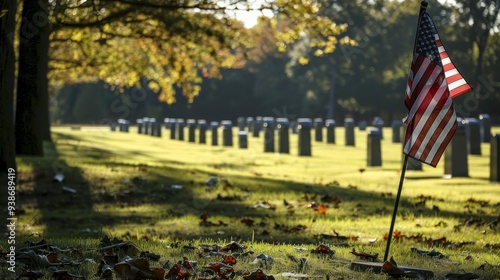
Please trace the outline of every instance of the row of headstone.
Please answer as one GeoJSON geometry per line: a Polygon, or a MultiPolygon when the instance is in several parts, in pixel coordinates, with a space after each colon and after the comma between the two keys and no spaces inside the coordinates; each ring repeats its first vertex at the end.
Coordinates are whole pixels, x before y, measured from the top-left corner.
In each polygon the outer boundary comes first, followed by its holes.
{"type": "Polygon", "coordinates": [[[147,135],[158,137],[162,137],[162,124],[158,122],[157,122],[155,118],[150,118],[144,117],[144,118],[136,120],[138,134],[142,134],[147,135]]]}
{"type": "Polygon", "coordinates": [[[120,132],[129,132],[130,123],[128,120],[122,119],[118,119],[117,122],[112,122],[110,125],[110,130],[112,131],[116,131],[117,129],[117,127],[120,132]]]}

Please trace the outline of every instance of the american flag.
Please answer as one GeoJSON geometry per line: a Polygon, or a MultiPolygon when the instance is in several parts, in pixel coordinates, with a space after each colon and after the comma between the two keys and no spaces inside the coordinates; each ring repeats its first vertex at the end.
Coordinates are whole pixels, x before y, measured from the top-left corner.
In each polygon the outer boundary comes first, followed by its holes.
{"type": "Polygon", "coordinates": [[[430,165],[436,167],[438,162],[446,147],[451,140],[457,128],[457,120],[451,98],[472,90],[471,86],[467,83],[451,61],[440,40],[436,29],[430,16],[425,11],[421,16],[417,31],[416,46],[408,80],[405,97],[405,104],[409,112],[405,121],[407,127],[404,150],[404,154],[430,165]]]}

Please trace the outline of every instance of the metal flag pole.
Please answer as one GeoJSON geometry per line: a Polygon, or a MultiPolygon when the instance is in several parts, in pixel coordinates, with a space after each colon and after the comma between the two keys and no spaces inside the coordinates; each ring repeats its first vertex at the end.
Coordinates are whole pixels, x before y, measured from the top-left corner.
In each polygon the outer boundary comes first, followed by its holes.
{"type": "MultiPolygon", "coordinates": [[[[384,261],[388,260],[389,251],[393,233],[398,207],[402,190],[407,166],[408,159],[408,155],[405,154],[404,157],[401,174],[400,178],[399,185],[392,217],[385,251],[384,256],[384,261]]],[[[415,53],[419,30],[419,27],[422,14],[424,13],[428,5],[428,2],[424,0],[421,3],[416,32],[413,50],[413,53],[415,53]]]]}

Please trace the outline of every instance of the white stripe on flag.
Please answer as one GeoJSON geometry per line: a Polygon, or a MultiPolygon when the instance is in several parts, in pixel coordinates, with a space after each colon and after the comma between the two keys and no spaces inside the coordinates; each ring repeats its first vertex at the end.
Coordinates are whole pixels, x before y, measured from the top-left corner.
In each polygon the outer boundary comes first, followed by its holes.
{"type": "Polygon", "coordinates": [[[454,75],[459,74],[458,70],[455,68],[452,69],[445,72],[445,77],[448,78],[454,75]]]}
{"type": "Polygon", "coordinates": [[[466,82],[463,78],[461,79],[456,81],[451,83],[451,84],[448,85],[448,87],[450,91],[450,92],[456,88],[457,88],[467,83],[466,82]]]}

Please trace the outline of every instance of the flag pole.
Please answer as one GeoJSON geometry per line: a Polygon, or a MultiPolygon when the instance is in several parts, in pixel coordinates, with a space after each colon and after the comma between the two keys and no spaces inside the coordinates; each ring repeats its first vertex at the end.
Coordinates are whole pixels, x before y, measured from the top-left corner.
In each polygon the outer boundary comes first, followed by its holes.
{"type": "MultiPolygon", "coordinates": [[[[400,199],[404,181],[406,170],[407,168],[408,156],[405,153],[400,177],[399,185],[392,217],[385,251],[384,256],[384,261],[387,261],[388,259],[389,252],[392,239],[393,232],[396,219],[397,212],[400,199]]],[[[420,2],[421,4],[417,24],[417,26],[414,44],[413,51],[413,55],[416,50],[416,45],[418,37],[420,20],[422,15],[425,11],[429,3],[425,0],[420,2]]]]}

